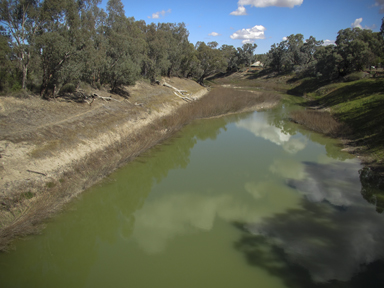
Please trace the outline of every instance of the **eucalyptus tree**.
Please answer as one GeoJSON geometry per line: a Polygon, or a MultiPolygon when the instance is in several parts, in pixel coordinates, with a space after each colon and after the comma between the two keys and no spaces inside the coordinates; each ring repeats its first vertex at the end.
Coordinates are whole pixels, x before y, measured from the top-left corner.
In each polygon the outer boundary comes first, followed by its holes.
{"type": "Polygon", "coordinates": [[[291,34],[293,35],[288,36],[286,41],[285,42],[285,54],[286,61],[285,65],[287,66],[286,69],[289,69],[296,65],[301,65],[303,61],[303,54],[301,50],[301,49],[304,44],[304,40],[303,42],[304,36],[301,34],[295,34],[297,35],[291,34]]]}
{"type": "Polygon", "coordinates": [[[380,33],[382,36],[383,38],[384,36],[384,16],[382,19],[381,29],[380,27],[380,33]]]}
{"type": "Polygon", "coordinates": [[[5,30],[1,25],[0,28],[0,91],[4,91],[9,89],[9,84],[14,84],[9,80],[13,80],[15,72],[12,68],[13,64],[10,58],[11,54],[10,37],[4,32],[5,30]]]}
{"type": "Polygon", "coordinates": [[[316,51],[321,47],[323,46],[324,42],[321,40],[317,41],[315,37],[311,36],[310,36],[300,48],[300,52],[302,53],[301,60],[301,64],[306,65],[308,65],[316,61],[315,56],[316,51]]]}
{"type": "Polygon", "coordinates": [[[197,56],[197,51],[192,43],[188,43],[185,48],[183,58],[182,58],[180,66],[181,76],[189,78],[198,75],[200,75],[200,61],[197,56]]]}
{"type": "Polygon", "coordinates": [[[17,61],[22,76],[21,83],[22,88],[25,89],[26,87],[27,76],[31,57],[31,47],[34,43],[36,35],[39,29],[41,22],[40,11],[42,2],[38,0],[2,0],[0,3],[0,22],[4,27],[6,32],[10,37],[13,49],[13,54],[17,61]]]}
{"type": "Polygon", "coordinates": [[[254,52],[258,45],[250,43],[245,43],[242,47],[237,48],[237,55],[238,61],[237,65],[239,66],[241,65],[250,66],[254,60],[254,52]]]}
{"type": "Polygon", "coordinates": [[[220,47],[220,50],[222,54],[222,56],[227,63],[227,72],[238,71],[239,57],[237,51],[237,50],[234,46],[230,45],[225,45],[225,44],[220,47]]]}
{"type": "Polygon", "coordinates": [[[225,72],[227,67],[227,63],[220,50],[216,49],[217,45],[217,42],[210,42],[206,44],[203,42],[199,42],[197,45],[197,57],[200,62],[199,68],[200,66],[200,73],[198,81],[201,84],[203,84],[204,79],[209,76],[219,72],[225,72]]]}
{"type": "Polygon", "coordinates": [[[53,0],[45,0],[42,6],[41,17],[44,21],[39,34],[36,38],[36,43],[35,47],[40,56],[42,69],[42,76],[41,95],[48,98],[52,89],[54,95],[57,90],[56,87],[64,82],[77,80],[81,77],[82,63],[82,53],[86,46],[89,45],[88,26],[84,24],[85,15],[88,10],[97,5],[97,1],[86,1],[67,0],[63,1],[53,0]]]}
{"type": "Polygon", "coordinates": [[[287,41],[282,41],[278,44],[274,43],[271,47],[271,48],[267,54],[266,65],[272,69],[273,70],[278,72],[279,74],[283,69],[284,66],[285,68],[286,58],[286,45],[287,41]]]}
{"type": "Polygon", "coordinates": [[[315,69],[316,67],[316,77],[330,80],[337,79],[340,75],[342,71],[342,63],[343,59],[341,55],[337,51],[336,47],[332,45],[323,46],[318,48],[313,56],[316,60],[315,69]]]}
{"type": "Polygon", "coordinates": [[[84,28],[87,32],[88,43],[82,53],[82,79],[83,80],[94,85],[102,85],[102,75],[107,64],[107,53],[108,43],[106,35],[106,26],[107,14],[104,10],[99,8],[95,5],[93,8],[88,10],[82,19],[84,28]]]}
{"type": "Polygon", "coordinates": [[[374,55],[380,56],[381,52],[379,47],[382,47],[383,42],[378,39],[378,33],[375,33],[368,29],[352,28],[354,29],[348,28],[339,31],[335,42],[337,46],[336,47],[338,54],[342,56],[343,60],[341,64],[343,70],[343,74],[347,74],[357,70],[357,71],[362,70],[366,66],[370,65],[373,60],[374,62],[374,55]]]}
{"type": "Polygon", "coordinates": [[[135,22],[134,18],[126,18],[123,5],[120,0],[109,0],[107,6],[108,16],[106,20],[107,27],[105,33],[107,41],[105,66],[103,70],[103,81],[109,83],[112,91],[116,90],[120,85],[134,84],[138,78],[140,73],[140,66],[139,55],[140,49],[137,49],[137,43],[140,44],[140,37],[141,33],[135,22]]]}
{"type": "Polygon", "coordinates": [[[181,63],[186,51],[188,50],[189,43],[188,39],[189,33],[184,23],[175,24],[169,23],[159,23],[157,29],[162,31],[166,41],[168,45],[166,46],[167,54],[169,65],[167,72],[167,77],[176,76],[180,74],[181,63]]]}
{"type": "Polygon", "coordinates": [[[171,66],[171,62],[168,55],[169,45],[167,38],[167,31],[161,29],[161,24],[157,25],[153,23],[147,25],[145,34],[146,42],[146,50],[145,57],[143,61],[143,72],[144,76],[148,78],[153,82],[157,79],[155,78],[162,75],[167,75],[168,71],[171,66]]]}

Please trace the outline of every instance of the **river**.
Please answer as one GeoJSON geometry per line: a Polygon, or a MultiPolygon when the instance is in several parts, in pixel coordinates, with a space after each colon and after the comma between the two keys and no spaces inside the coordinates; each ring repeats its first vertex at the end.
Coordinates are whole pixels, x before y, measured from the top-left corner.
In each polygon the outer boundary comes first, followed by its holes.
{"type": "Polygon", "coordinates": [[[384,287],[384,215],[377,212],[376,206],[365,199],[370,191],[361,185],[359,171],[362,167],[358,160],[341,151],[337,141],[303,129],[285,119],[290,106],[284,103],[272,110],[197,121],[186,127],[172,139],[152,149],[82,194],[62,213],[50,221],[43,233],[15,242],[16,250],[0,255],[0,287],[7,287],[189,287],[207,287],[211,288],[240,287],[287,288],[292,287],[384,287]]]}

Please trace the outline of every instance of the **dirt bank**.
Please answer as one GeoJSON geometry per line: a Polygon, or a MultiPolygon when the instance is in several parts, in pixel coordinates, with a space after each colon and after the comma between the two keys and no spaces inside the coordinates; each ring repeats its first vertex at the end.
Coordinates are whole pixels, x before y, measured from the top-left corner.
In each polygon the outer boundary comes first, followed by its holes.
{"type": "MultiPolygon", "coordinates": [[[[187,103],[175,95],[172,89],[159,85],[151,85],[145,82],[140,82],[133,87],[126,87],[130,94],[128,99],[99,90],[88,91],[105,97],[110,96],[115,100],[105,101],[99,98],[90,105],[86,103],[72,103],[60,100],[46,101],[36,97],[30,97],[26,99],[19,99],[12,97],[0,97],[0,229],[0,250],[5,248],[8,242],[13,238],[35,232],[40,228],[37,224],[43,219],[49,217],[56,212],[68,201],[79,193],[134,157],[158,142],[166,131],[157,131],[157,135],[147,138],[139,132],[157,119],[173,113],[179,107],[187,103]]],[[[175,87],[188,91],[197,99],[209,92],[193,81],[176,78],[165,79],[165,81],[175,87]]]]}

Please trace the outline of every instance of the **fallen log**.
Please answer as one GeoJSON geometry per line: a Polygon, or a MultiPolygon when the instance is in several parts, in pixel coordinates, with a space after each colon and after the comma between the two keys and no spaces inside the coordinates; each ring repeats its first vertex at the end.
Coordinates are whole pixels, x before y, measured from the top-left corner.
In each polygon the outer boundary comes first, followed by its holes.
{"type": "Polygon", "coordinates": [[[45,176],[46,176],[48,175],[44,173],[31,170],[28,170],[27,168],[27,172],[33,173],[45,176]]]}
{"type": "Polygon", "coordinates": [[[184,90],[180,90],[173,86],[165,82],[164,81],[163,86],[173,89],[174,91],[175,89],[174,94],[177,96],[188,102],[191,102],[195,100],[191,98],[189,96],[193,95],[192,94],[191,92],[188,96],[188,91],[184,90]]]}

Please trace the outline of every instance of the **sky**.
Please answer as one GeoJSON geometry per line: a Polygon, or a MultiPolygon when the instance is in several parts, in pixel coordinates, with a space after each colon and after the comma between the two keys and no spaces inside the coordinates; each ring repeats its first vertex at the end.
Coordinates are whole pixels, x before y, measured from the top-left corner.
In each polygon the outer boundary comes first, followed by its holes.
{"type": "MultiPolygon", "coordinates": [[[[334,43],[339,30],[349,28],[358,27],[362,29],[370,29],[375,32],[379,32],[384,14],[384,0],[194,0],[190,1],[170,0],[145,0],[139,1],[121,0],[124,6],[126,17],[133,17],[137,20],[144,20],[147,24],[163,22],[178,23],[184,22],[189,32],[189,41],[194,44],[199,41],[209,42],[216,41],[220,46],[224,44],[240,47],[245,43],[257,43],[255,54],[262,54],[268,52],[272,44],[281,42],[283,38],[292,34],[303,34],[306,40],[311,36],[319,40],[323,40],[327,43],[334,43]]],[[[103,0],[100,7],[105,9],[108,0],[103,0]]]]}

